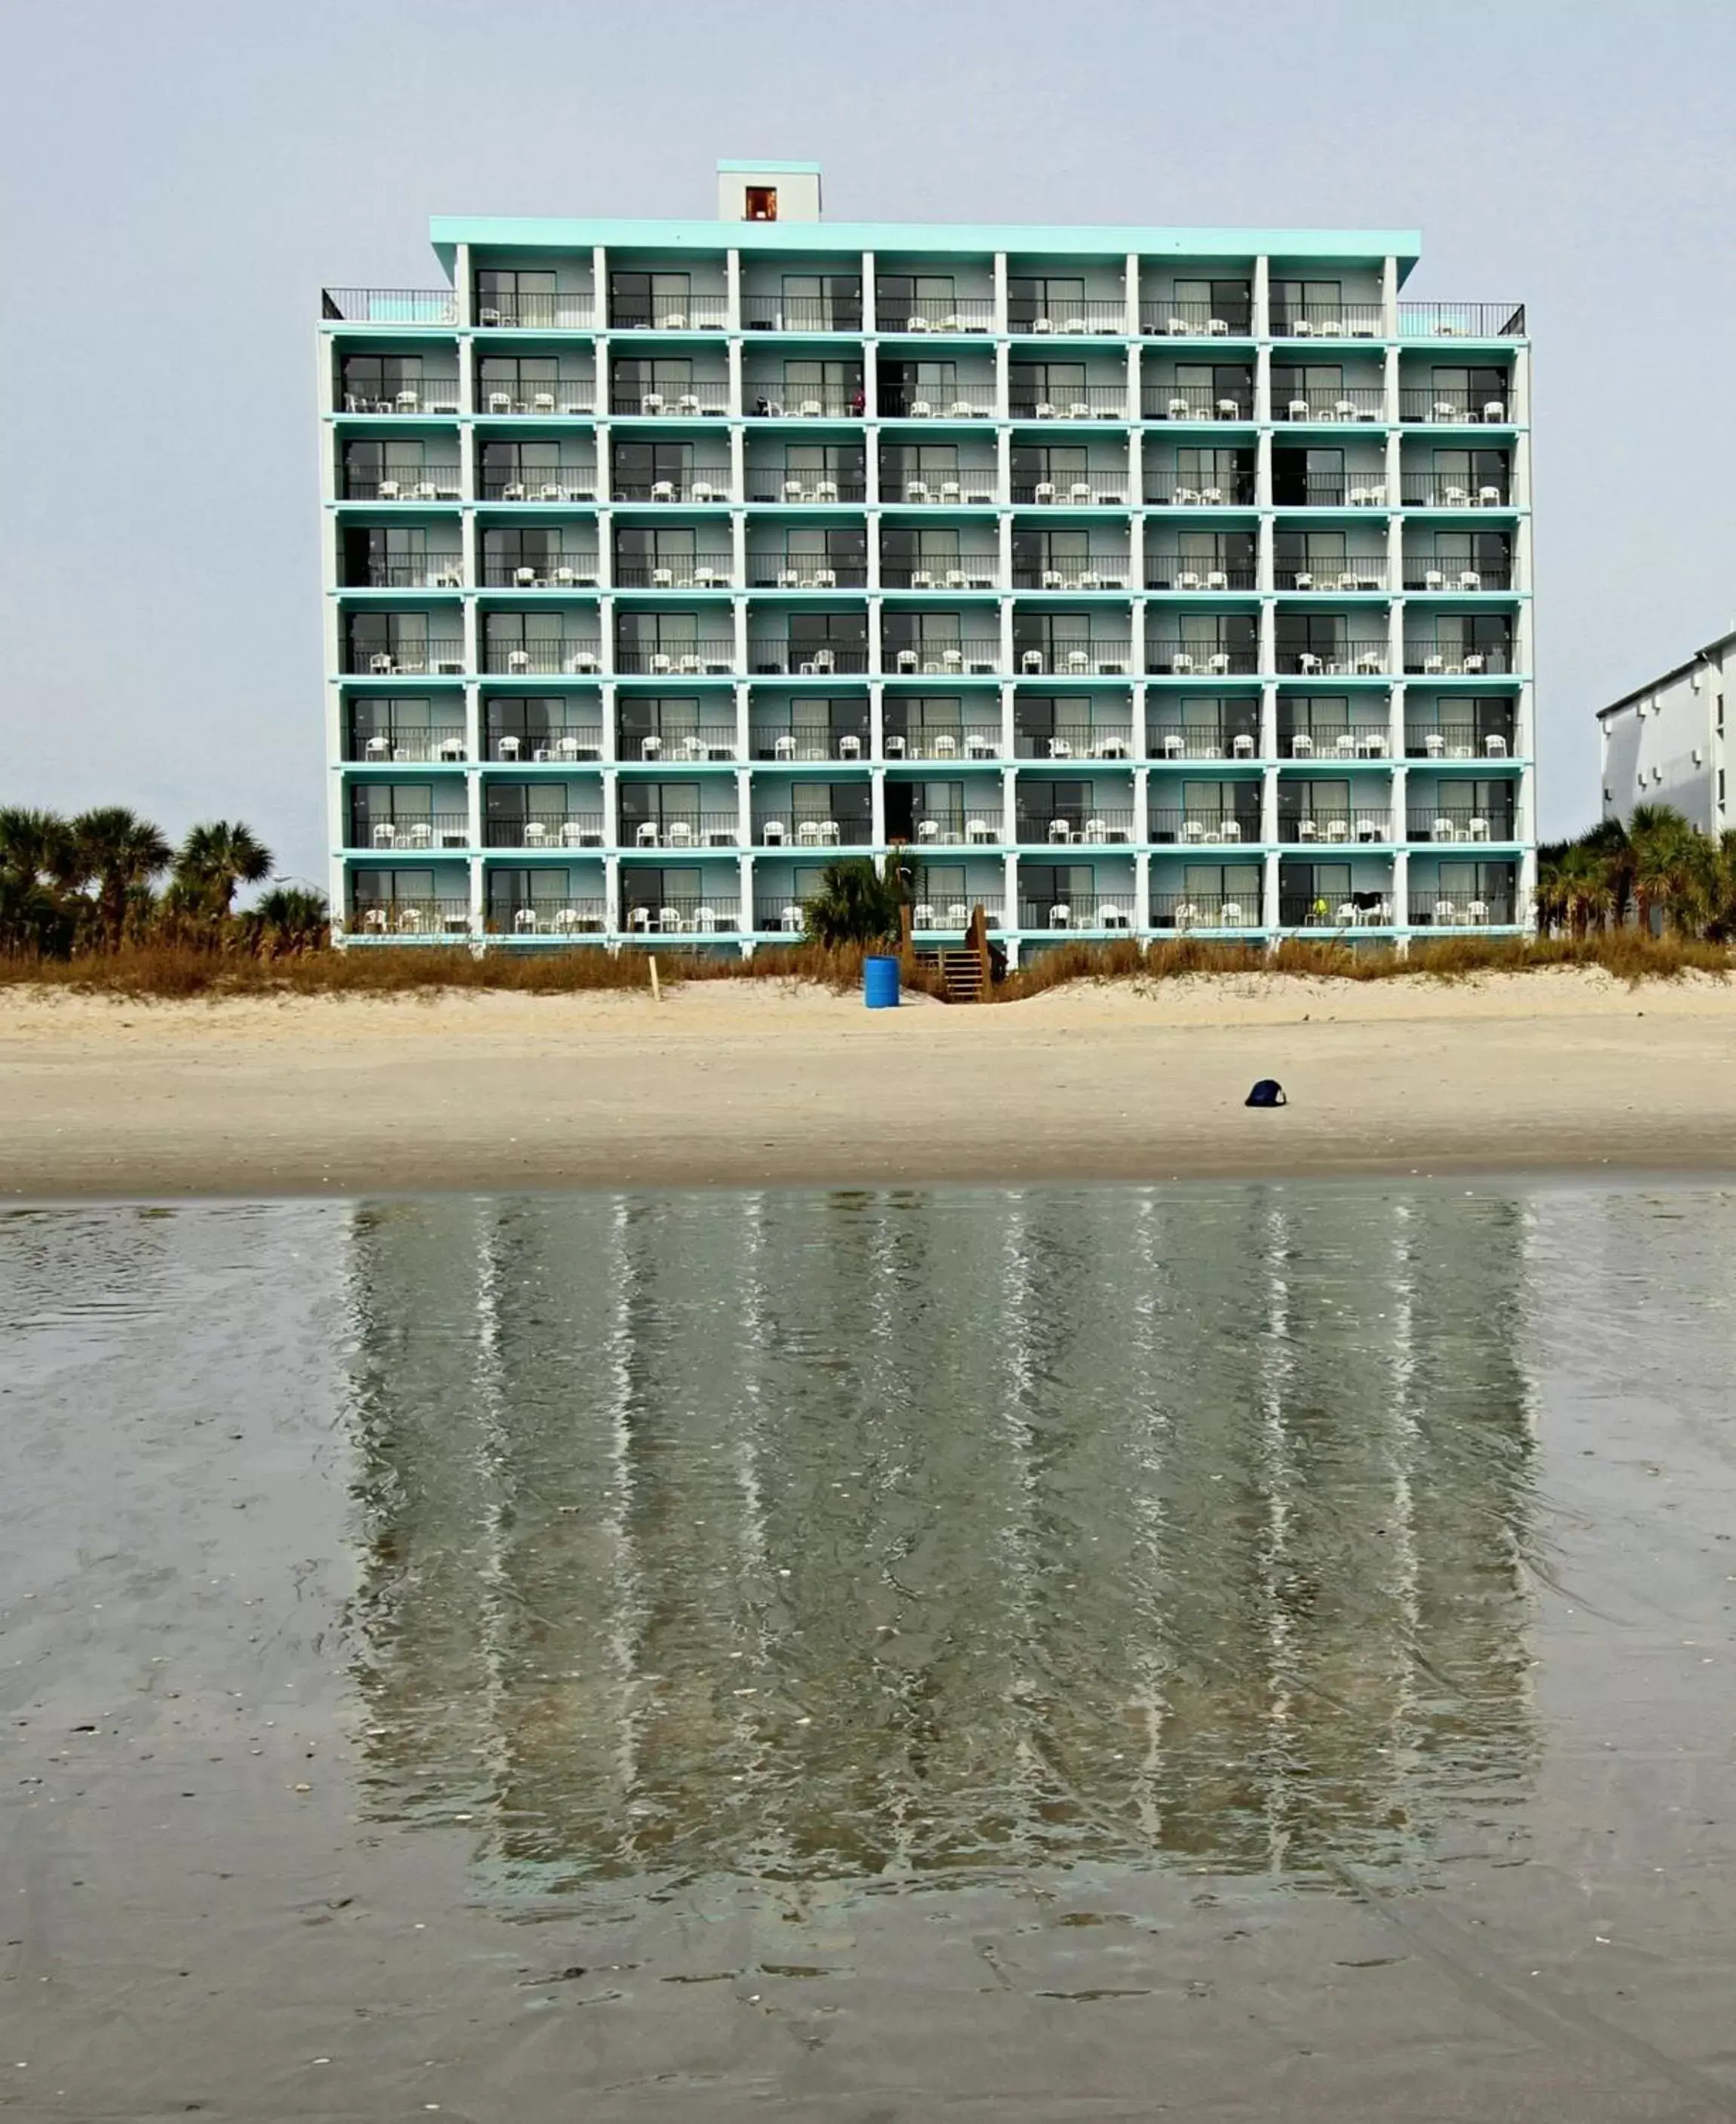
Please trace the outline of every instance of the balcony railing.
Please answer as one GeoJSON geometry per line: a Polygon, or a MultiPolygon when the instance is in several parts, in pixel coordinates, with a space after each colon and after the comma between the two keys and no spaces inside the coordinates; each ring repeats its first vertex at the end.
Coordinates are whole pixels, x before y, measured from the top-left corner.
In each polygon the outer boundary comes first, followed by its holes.
{"type": "Polygon", "coordinates": [[[888,643],[882,647],[881,668],[887,676],[900,678],[936,676],[945,678],[990,675],[1001,669],[1002,652],[998,636],[962,637],[955,642],[898,646],[888,643]]]}
{"type": "Polygon", "coordinates": [[[871,820],[865,818],[844,819],[798,817],[789,812],[757,815],[752,824],[754,842],[761,847],[807,849],[870,845],[873,838],[871,820]]]}
{"type": "Polygon", "coordinates": [[[1388,562],[1383,556],[1354,556],[1344,560],[1307,562],[1291,564],[1278,563],[1275,571],[1275,586],[1281,592],[1355,594],[1386,591],[1388,580],[1388,562]]]}
{"type": "Polygon", "coordinates": [[[595,322],[595,304],[592,294],[581,291],[524,292],[515,294],[477,295],[476,323],[481,328],[556,329],[593,329],[595,322]]]}
{"type": "Polygon", "coordinates": [[[1258,581],[1256,566],[1251,558],[1231,565],[1222,559],[1196,555],[1148,553],[1146,558],[1146,582],[1147,589],[1162,590],[1220,592],[1255,590],[1258,581]]]}
{"type": "Polygon", "coordinates": [[[1126,591],[1130,581],[1131,557],[1126,553],[1099,553],[1078,558],[1052,557],[1038,566],[1015,566],[1012,583],[1014,589],[1057,591],[1071,590],[1126,591]]]}
{"type": "Polygon", "coordinates": [[[1424,302],[1400,300],[1398,305],[1398,329],[1400,338],[1439,339],[1520,339],[1526,336],[1526,312],[1524,304],[1476,302],[1424,302]]]}
{"type": "Polygon", "coordinates": [[[1226,304],[1215,310],[1210,303],[1164,298],[1141,303],[1141,331],[1148,336],[1178,338],[1206,338],[1248,337],[1252,331],[1251,303],[1226,304]]]}
{"type": "Polygon", "coordinates": [[[389,468],[378,473],[366,473],[346,467],[341,486],[344,499],[387,502],[441,502],[459,500],[462,496],[461,468],[455,463],[395,469],[389,468]]]}
{"type": "Polygon", "coordinates": [[[457,294],[454,289],[449,287],[430,289],[340,288],[322,289],[322,314],[327,320],[399,326],[454,326],[458,320],[457,294]]]}
{"type": "Polygon", "coordinates": [[[727,298],[724,294],[690,292],[686,294],[646,299],[613,298],[610,303],[611,329],[670,331],[722,330],[727,322],[727,298]]]}
{"type": "Polygon", "coordinates": [[[713,505],[727,502],[731,498],[730,473],[725,467],[700,468],[684,476],[647,480],[616,474],[612,483],[613,498],[618,502],[668,505],[680,502],[713,505]]]}
{"type": "Polygon", "coordinates": [[[812,556],[793,556],[784,553],[760,553],[748,557],[748,578],[751,587],[761,589],[830,590],[865,588],[868,575],[866,559],[824,561],[812,556]]]}
{"type": "Polygon", "coordinates": [[[572,765],[599,763],[602,757],[602,730],[594,723],[551,727],[535,735],[506,732],[492,732],[487,740],[488,757],[501,763],[572,765]]]}
{"type": "Polygon", "coordinates": [[[423,378],[417,385],[406,385],[390,396],[374,396],[346,387],[341,392],[341,410],[347,414],[425,418],[456,416],[459,410],[460,383],[456,376],[443,378],[423,378]]]}
{"type": "Polygon", "coordinates": [[[1058,724],[1050,731],[1016,731],[1014,751],[1020,759],[1056,760],[1100,760],[1127,761],[1132,758],[1131,736],[1129,729],[1091,725],[1058,724]]]}
{"type": "Polygon", "coordinates": [[[1082,421],[1107,419],[1125,420],[1128,415],[1128,391],[1126,383],[1070,384],[1056,388],[1053,396],[1014,381],[1009,392],[1009,412],[1013,421],[1082,421]]]}
{"type": "Polygon", "coordinates": [[[362,849],[422,852],[466,849],[471,843],[468,814],[459,811],[397,816],[391,820],[372,820],[360,811],[351,819],[349,846],[362,849]]]}
{"type": "Polygon", "coordinates": [[[1276,497],[1279,507],[1384,508],[1389,506],[1389,489],[1379,474],[1353,472],[1346,474],[1308,474],[1287,493],[1276,497]]]}
{"type": "Polygon", "coordinates": [[[468,759],[468,740],[462,722],[408,728],[353,736],[345,755],[351,763],[376,766],[403,764],[455,764],[468,759]]]}
{"type": "Polygon", "coordinates": [[[794,898],[774,899],[756,902],[754,913],[754,927],[756,933],[792,937],[804,935],[807,927],[806,903],[794,898]]]}
{"type": "Polygon", "coordinates": [[[468,899],[432,896],[355,903],[344,925],[347,933],[356,939],[389,937],[440,937],[468,933],[473,922],[468,899]]]}
{"type": "Polygon", "coordinates": [[[1509,675],[1513,669],[1510,645],[1486,644],[1467,649],[1435,642],[1407,641],[1404,646],[1404,669],[1408,674],[1433,678],[1509,675]]]}
{"type": "Polygon", "coordinates": [[[1127,505],[1131,489],[1127,472],[1121,471],[1059,475],[1053,480],[1013,479],[1012,500],[1014,505],[1070,506],[1127,505]]]}
{"type": "Polygon", "coordinates": [[[729,386],[727,380],[705,380],[652,390],[625,389],[618,384],[611,388],[609,403],[611,413],[619,416],[655,418],[677,418],[725,415],[729,411],[729,386]]]}
{"type": "Polygon", "coordinates": [[[484,821],[484,843],[489,847],[534,849],[562,848],[601,849],[605,844],[605,826],[601,814],[542,814],[520,819],[494,817],[484,821]]]}
{"type": "Polygon", "coordinates": [[[1312,648],[1279,646],[1275,652],[1276,669],[1281,675],[1298,675],[1309,678],[1382,676],[1390,669],[1390,644],[1384,636],[1362,638],[1350,637],[1329,644],[1322,643],[1312,648]]]}
{"type": "Polygon", "coordinates": [[[1425,894],[1412,894],[1409,902],[1409,921],[1412,927],[1454,928],[1512,926],[1517,919],[1514,896],[1510,893],[1494,892],[1472,895],[1425,894]]]}
{"type": "Polygon", "coordinates": [[[1364,890],[1346,897],[1333,895],[1282,895],[1279,902],[1279,923],[1283,928],[1334,930],[1385,928],[1392,926],[1394,918],[1392,900],[1385,893],[1364,890]]]}
{"type": "Polygon", "coordinates": [[[598,556],[594,552],[577,552],[543,557],[534,562],[484,560],[483,584],[490,588],[543,589],[566,590],[595,590],[598,585],[598,556]]]}
{"type": "Polygon", "coordinates": [[[749,498],[753,503],[817,505],[861,505],[866,499],[865,480],[785,477],[781,467],[749,468],[748,477],[749,498]]]}
{"type": "Polygon", "coordinates": [[[988,554],[964,557],[965,566],[947,566],[943,561],[904,566],[882,562],[881,576],[882,588],[924,591],[934,590],[953,592],[990,590],[996,587],[997,557],[988,554]]]}
{"type": "Polygon", "coordinates": [[[460,676],[466,669],[463,638],[454,637],[398,643],[388,650],[355,642],[347,645],[342,668],[348,674],[380,677],[406,675],[460,676]]]}
{"type": "Polygon", "coordinates": [[[1251,507],[1255,499],[1255,474],[1252,472],[1204,475],[1150,466],[1145,472],[1145,498],[1148,505],[1216,508],[1227,506],[1251,507]]]}
{"type": "Polygon", "coordinates": [[[1503,425],[1511,419],[1509,402],[1503,392],[1494,395],[1456,386],[1400,387],[1400,418],[1403,422],[1442,425],[1503,425]]]}
{"type": "Polygon", "coordinates": [[[693,764],[733,762],[738,756],[738,735],[733,724],[699,725],[691,729],[644,734],[635,738],[622,735],[619,758],[624,763],[647,764],[693,764]]]}
{"type": "Polygon", "coordinates": [[[1428,759],[1501,761],[1512,756],[1513,741],[1513,732],[1487,731],[1471,723],[1449,723],[1406,726],[1405,751],[1410,758],[1428,759]]]}
{"type": "Polygon", "coordinates": [[[1121,336],[1128,331],[1127,303],[1125,298],[1049,298],[1040,304],[1015,298],[1009,305],[1009,331],[1016,336],[1121,336]]]}
{"type": "Polygon", "coordinates": [[[1405,573],[1404,588],[1409,592],[1427,594],[1466,594],[1484,592],[1506,592],[1513,587],[1511,562],[1480,561],[1475,567],[1462,564],[1455,558],[1439,559],[1430,556],[1406,556],[1404,563],[1405,573]]]}
{"type": "Polygon", "coordinates": [[[727,548],[712,552],[652,560],[616,561],[614,568],[614,585],[619,589],[647,590],[727,589],[733,580],[733,557],[727,548]]]}
{"type": "Polygon", "coordinates": [[[1367,721],[1313,725],[1306,730],[1278,731],[1278,757],[1297,760],[1378,759],[1390,756],[1391,739],[1386,723],[1367,721]]]}
{"type": "Polygon", "coordinates": [[[1253,674],[1258,670],[1258,651],[1253,646],[1216,647],[1160,641],[1147,645],[1146,669],[1149,674],[1162,676],[1219,678],[1253,674]]]}
{"type": "Polygon", "coordinates": [[[595,468],[592,467],[572,467],[553,472],[534,472],[482,481],[482,498],[487,501],[543,504],[593,503],[597,499],[595,468]]]}
{"type": "Polygon", "coordinates": [[[912,907],[913,930],[924,934],[961,934],[967,928],[974,907],[981,905],[986,927],[992,931],[1002,928],[1004,918],[1003,904],[974,894],[968,901],[957,900],[948,902],[917,901],[912,907]]]}
{"type": "Polygon", "coordinates": [[[1131,880],[1125,893],[1070,896],[1066,900],[1020,900],[1019,927],[1027,931],[1069,932],[1089,931],[1129,932],[1136,924],[1136,895],[1131,880]]]}
{"type": "Polygon", "coordinates": [[[666,811],[657,819],[636,820],[623,817],[619,840],[623,848],[685,851],[738,848],[743,839],[738,814],[732,809],[727,811],[666,811]]]}
{"type": "Polygon", "coordinates": [[[769,726],[755,726],[749,733],[750,755],[756,760],[776,764],[859,763],[867,756],[871,740],[866,721],[858,731],[847,732],[769,726]]]}
{"type": "Polygon", "coordinates": [[[1133,840],[1135,821],[1131,809],[1094,809],[1087,815],[1057,817],[1047,811],[1020,811],[1017,817],[1016,838],[1020,844],[1046,847],[1130,845],[1133,840]]]}
{"type": "Polygon", "coordinates": [[[1380,338],[1385,335],[1385,305],[1376,300],[1274,303],[1271,322],[1272,336],[1276,339],[1306,339],[1336,340],[1380,338]]]}
{"type": "Polygon", "coordinates": [[[1230,811],[1160,807],[1151,810],[1147,825],[1150,843],[1218,846],[1259,843],[1263,837],[1258,811],[1230,811]]]}
{"type": "Polygon", "coordinates": [[[1336,425],[1381,422],[1386,416],[1386,395],[1384,387],[1340,385],[1304,396],[1283,396],[1275,388],[1272,416],[1278,422],[1336,425]]]}
{"type": "Polygon", "coordinates": [[[860,333],[863,328],[863,309],[860,295],[853,299],[840,296],[746,293],[741,298],[743,327],[750,331],[807,331],[860,333]]]}
{"type": "Polygon", "coordinates": [[[1387,843],[1392,838],[1392,819],[1386,810],[1359,807],[1351,810],[1317,810],[1301,814],[1281,809],[1277,820],[1278,839],[1283,843],[1334,845],[1387,843]]]}
{"type": "Polygon", "coordinates": [[[598,676],[601,668],[600,644],[594,639],[575,638],[560,641],[533,641],[515,645],[490,643],[485,646],[483,668],[487,674],[515,676],[547,675],[598,676]]]}
{"type": "Polygon", "coordinates": [[[993,330],[995,307],[991,296],[892,297],[877,292],[875,329],[882,335],[986,333],[993,330]]]}
{"type": "Polygon", "coordinates": [[[743,410],[746,417],[761,419],[859,420],[864,416],[865,396],[860,386],[839,390],[746,378],[742,387],[743,410]]]}
{"type": "Polygon", "coordinates": [[[1015,667],[1020,678],[1053,675],[1068,678],[1102,676],[1126,678],[1132,670],[1131,640],[1094,638],[1086,642],[1056,642],[1043,646],[1015,646],[1015,667]]]}
{"type": "Polygon", "coordinates": [[[1259,741],[1257,726],[1251,721],[1244,724],[1192,725],[1183,726],[1154,725],[1148,727],[1147,748],[1149,755],[1153,761],[1175,762],[1223,759],[1253,759],[1259,754],[1259,741]]]}
{"type": "Polygon", "coordinates": [[[932,725],[912,731],[887,731],[882,740],[884,757],[889,760],[928,762],[988,761],[1000,756],[1003,740],[999,721],[990,723],[962,723],[947,729],[932,725]]]}
{"type": "Polygon", "coordinates": [[[369,557],[358,572],[350,573],[345,586],[349,588],[457,590],[463,586],[463,556],[454,552],[419,557],[369,557]]]}
{"type": "Polygon", "coordinates": [[[791,675],[826,678],[843,674],[864,675],[871,666],[866,642],[819,644],[760,639],[749,643],[748,657],[750,672],[760,676],[791,675]]]}
{"type": "Polygon", "coordinates": [[[975,420],[995,417],[995,401],[991,386],[962,387],[956,385],[932,397],[906,386],[881,386],[878,394],[879,411],[882,418],[917,420],[975,420]]]}
{"type": "Polygon", "coordinates": [[[992,468],[986,467],[962,472],[958,477],[938,480],[913,479],[903,482],[882,480],[881,500],[888,505],[982,506],[994,505],[997,500],[997,479],[992,468]]]}
{"type": "Polygon", "coordinates": [[[993,847],[1004,843],[1005,823],[1000,806],[987,810],[929,810],[916,818],[914,824],[914,843],[920,850],[940,846],[993,847]]]}
{"type": "Polygon", "coordinates": [[[1142,392],[1143,417],[1148,421],[1244,421],[1253,419],[1252,388],[1221,392],[1211,385],[1159,383],[1146,384],[1142,392]]]}
{"type": "Polygon", "coordinates": [[[1409,840],[1421,843],[1509,843],[1515,838],[1515,820],[1511,812],[1486,809],[1472,809],[1442,804],[1409,811],[1406,823],[1409,840]]]}
{"type": "Polygon", "coordinates": [[[679,895],[656,904],[627,904],[622,909],[622,928],[630,935],[706,935],[736,933],[739,925],[738,903],[720,895],[711,900],[679,895]]]}
{"type": "Polygon", "coordinates": [[[582,378],[529,386],[479,385],[476,401],[478,416],[488,418],[520,417],[552,418],[593,416],[596,405],[596,388],[595,378],[582,378]]]}
{"type": "Polygon", "coordinates": [[[1235,896],[1197,893],[1152,893],[1150,902],[1151,928],[1183,931],[1252,929],[1261,927],[1260,895],[1257,889],[1235,896]]]}
{"type": "Polygon", "coordinates": [[[617,643],[614,661],[615,671],[623,675],[666,678],[727,675],[734,668],[736,653],[732,637],[696,639],[666,647],[617,643]]]}
{"type": "Polygon", "coordinates": [[[1509,505],[1509,493],[1507,481],[1477,482],[1467,476],[1406,472],[1400,482],[1404,506],[1461,510],[1476,508],[1504,508],[1509,505]]]}
{"type": "Polygon", "coordinates": [[[486,924],[489,933],[499,935],[572,937],[600,934],[607,929],[607,904],[602,898],[573,898],[556,894],[491,902],[486,924]]]}

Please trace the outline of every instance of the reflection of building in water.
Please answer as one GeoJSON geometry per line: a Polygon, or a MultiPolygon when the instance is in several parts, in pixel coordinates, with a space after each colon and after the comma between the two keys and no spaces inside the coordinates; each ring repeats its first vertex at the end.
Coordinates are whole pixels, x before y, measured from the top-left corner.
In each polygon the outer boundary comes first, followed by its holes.
{"type": "Polygon", "coordinates": [[[357,1609],[375,1803],[383,1812],[466,1809],[493,1821],[501,1863],[537,1882],[650,1869],[803,1876],[1152,1855],[1250,1870],[1408,1850],[1446,1808],[1514,1788],[1531,1752],[1522,1561],[1529,1513],[1530,1393],[1516,1353],[1524,1268],[1520,1208],[1501,1201],[1291,1189],[819,1197],[559,1198],[389,1205],[359,1218],[354,1250],[364,1579],[357,1609]]]}

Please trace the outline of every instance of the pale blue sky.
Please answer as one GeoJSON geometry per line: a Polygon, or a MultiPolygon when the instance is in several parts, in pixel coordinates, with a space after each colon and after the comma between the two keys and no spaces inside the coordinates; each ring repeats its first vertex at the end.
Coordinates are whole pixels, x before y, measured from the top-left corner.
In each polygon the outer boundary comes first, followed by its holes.
{"type": "Polygon", "coordinates": [[[0,801],[134,804],[177,833],[197,816],[244,816],[270,840],[286,871],[324,882],[314,340],[320,284],[426,284],[430,212],[684,216],[710,213],[718,155],[818,157],[835,219],[1420,227],[1417,294],[1527,302],[1536,345],[1535,402],[1541,825],[1550,834],[1587,824],[1598,807],[1593,708],[1736,622],[1736,399],[1727,378],[1736,325],[1736,159],[1729,135],[1736,7],[1715,0],[1511,0],[1504,10],[1378,0],[1240,1],[1103,0],[1084,8],[1006,0],[603,6],[594,0],[12,0],[0,33],[0,367],[11,446],[0,510],[6,656],[0,801]]]}

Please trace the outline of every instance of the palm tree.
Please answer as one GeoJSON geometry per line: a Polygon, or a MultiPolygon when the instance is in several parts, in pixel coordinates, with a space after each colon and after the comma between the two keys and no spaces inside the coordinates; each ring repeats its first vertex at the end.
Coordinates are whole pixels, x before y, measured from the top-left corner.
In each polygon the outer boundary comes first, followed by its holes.
{"type": "Polygon", "coordinates": [[[130,897],[166,871],[173,859],[173,849],[157,826],[121,806],[90,810],[73,820],[68,829],[81,878],[95,883],[98,926],[105,948],[116,950],[121,941],[130,897]]]}
{"type": "Polygon", "coordinates": [[[265,893],[242,919],[246,935],[253,949],[264,954],[292,956],[320,948],[330,940],[331,920],[327,896],[317,891],[298,886],[277,886],[265,893]]]}
{"type": "Polygon", "coordinates": [[[19,807],[0,808],[0,950],[63,956],[71,950],[78,927],[79,865],[69,827],[57,813],[19,807]]]}
{"type": "Polygon", "coordinates": [[[1668,925],[1685,933],[1710,910],[1713,893],[1713,846],[1683,815],[1668,806],[1636,806],[1630,822],[1627,838],[1631,850],[1633,890],[1641,928],[1649,931],[1654,908],[1661,911],[1668,925]]]}
{"type": "Polygon", "coordinates": [[[813,940],[829,948],[854,945],[864,946],[899,940],[902,896],[896,880],[883,874],[867,858],[853,858],[828,863],[821,873],[819,890],[806,909],[807,933],[813,940]]]}
{"type": "Polygon", "coordinates": [[[175,860],[176,885],[184,889],[181,896],[190,909],[195,905],[219,921],[229,916],[238,886],[259,883],[270,876],[275,858],[247,825],[238,822],[215,821],[191,828],[175,860]]]}

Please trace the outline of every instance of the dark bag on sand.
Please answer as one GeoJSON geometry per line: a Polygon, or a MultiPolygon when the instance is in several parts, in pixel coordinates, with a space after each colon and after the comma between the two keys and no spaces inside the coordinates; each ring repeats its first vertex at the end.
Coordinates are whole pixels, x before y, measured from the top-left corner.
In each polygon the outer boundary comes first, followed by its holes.
{"type": "Polygon", "coordinates": [[[1288,1104],[1281,1084],[1276,1080],[1268,1078],[1257,1081],[1250,1091],[1244,1103],[1249,1107],[1273,1107],[1288,1104]]]}

